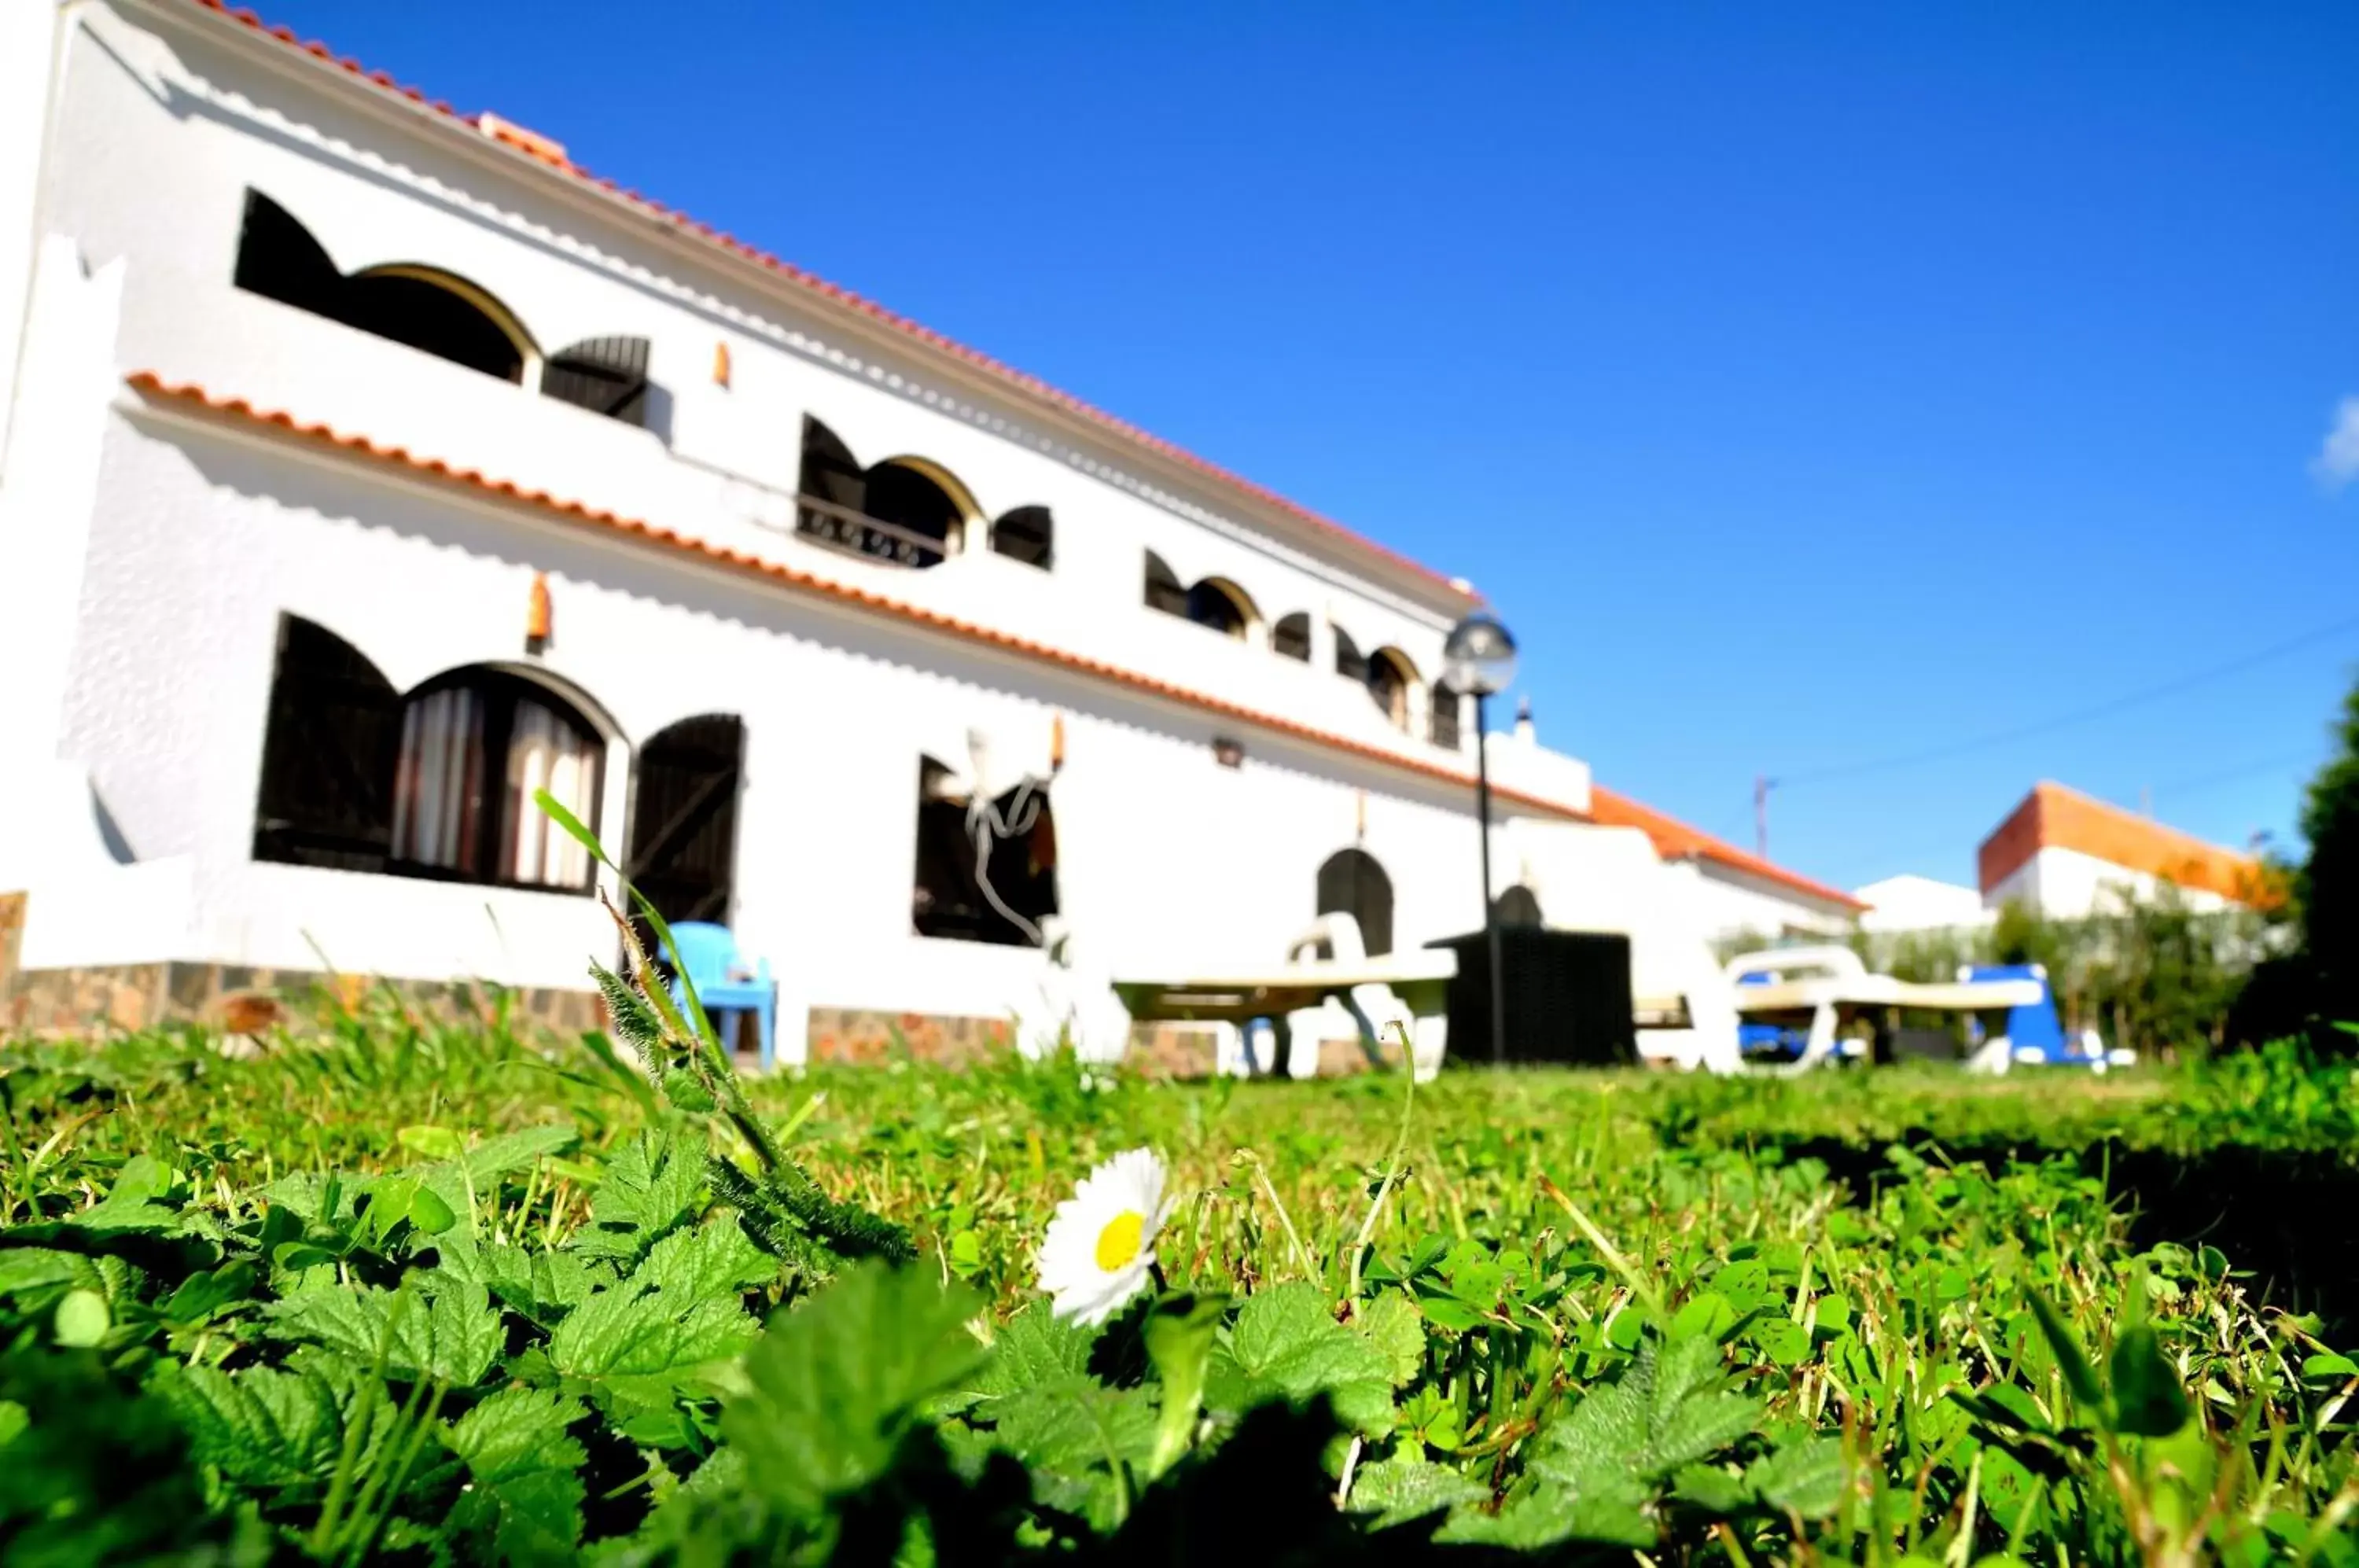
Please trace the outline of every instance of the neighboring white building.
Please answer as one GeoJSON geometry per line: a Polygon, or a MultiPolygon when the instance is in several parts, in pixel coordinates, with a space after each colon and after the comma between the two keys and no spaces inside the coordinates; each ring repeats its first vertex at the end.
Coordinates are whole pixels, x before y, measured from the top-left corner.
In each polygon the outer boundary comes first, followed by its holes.
{"type": "MultiPolygon", "coordinates": [[[[1375,943],[1405,948],[1478,926],[1469,711],[1434,685],[1446,629],[1479,602],[1472,591],[1030,378],[578,169],[558,144],[486,115],[472,120],[201,0],[15,0],[0,16],[0,1023],[143,1022],[323,971],[515,985],[545,1017],[587,1019],[586,960],[615,952],[598,868],[528,804],[545,786],[592,828],[672,917],[721,920],[781,974],[784,1052],[860,1019],[1001,1020],[1037,996],[1046,964],[1033,931],[1053,912],[1110,968],[1270,961],[1315,913],[1352,909],[1375,943]],[[969,806],[979,789],[1007,830],[976,868],[969,806]]],[[[1592,785],[1580,759],[1494,735],[1501,854],[1587,865],[1579,835],[1601,835],[1594,883],[1530,891],[1551,922],[1647,932],[1678,972],[1732,899],[1788,925],[1847,921],[1854,902],[1592,785]]]]}
{"type": "Polygon", "coordinates": [[[2118,909],[2125,898],[2150,898],[2166,883],[2177,888],[2190,908],[2203,911],[2267,904],[2274,898],[2263,863],[2051,782],[2040,782],[1978,848],[1982,898],[1994,909],[2013,901],[2051,918],[2071,919],[2118,909]]]}
{"type": "Polygon", "coordinates": [[[1973,929],[1990,924],[1995,912],[1984,905],[1981,893],[1974,887],[1905,873],[1855,889],[1854,896],[1867,907],[1859,917],[1860,929],[1875,933],[1952,929],[1973,929]]]}

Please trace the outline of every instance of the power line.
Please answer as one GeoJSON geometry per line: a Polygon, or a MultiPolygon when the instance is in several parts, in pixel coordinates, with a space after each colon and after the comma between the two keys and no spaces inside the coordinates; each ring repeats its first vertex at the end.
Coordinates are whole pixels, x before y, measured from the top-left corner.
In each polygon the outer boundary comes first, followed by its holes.
{"type": "Polygon", "coordinates": [[[1777,776],[1776,783],[1782,787],[1919,766],[2102,718],[2171,696],[2282,657],[2359,626],[2357,615],[2313,630],[2238,659],[2087,707],[2029,724],[1922,751],[1777,776]]]}
{"type": "MultiPolygon", "coordinates": [[[[2214,787],[2268,773],[2291,765],[2318,760],[2320,754],[2316,746],[2251,761],[2234,768],[2186,778],[2152,788],[2151,793],[2157,800],[2180,800],[2214,787]]],[[[1957,852],[1959,845],[1956,838],[1946,838],[1939,842],[1919,841],[1922,846],[1896,851],[1885,846],[1867,852],[1854,851],[1833,862],[1836,872],[1848,872],[1871,862],[1915,861],[1922,856],[1942,852],[1957,852]]]]}
{"type": "Polygon", "coordinates": [[[2176,799],[2220,785],[2237,781],[2299,763],[2320,761],[2319,747],[2312,746],[2249,763],[2236,768],[2153,787],[2153,794],[2159,799],[2176,799]]]}

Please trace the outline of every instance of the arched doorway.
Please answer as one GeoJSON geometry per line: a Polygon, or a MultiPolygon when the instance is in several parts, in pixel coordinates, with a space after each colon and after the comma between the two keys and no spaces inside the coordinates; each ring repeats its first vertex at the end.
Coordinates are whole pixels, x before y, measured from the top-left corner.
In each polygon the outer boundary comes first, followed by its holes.
{"type": "Polygon", "coordinates": [[[1497,922],[1502,928],[1540,928],[1544,923],[1540,903],[1532,889],[1519,882],[1506,888],[1495,899],[1495,912],[1497,922]]]}
{"type": "Polygon", "coordinates": [[[1394,893],[1388,877],[1375,858],[1359,848],[1346,848],[1329,857],[1317,871],[1317,914],[1351,913],[1359,926],[1366,954],[1376,957],[1392,952],[1394,893]]]}

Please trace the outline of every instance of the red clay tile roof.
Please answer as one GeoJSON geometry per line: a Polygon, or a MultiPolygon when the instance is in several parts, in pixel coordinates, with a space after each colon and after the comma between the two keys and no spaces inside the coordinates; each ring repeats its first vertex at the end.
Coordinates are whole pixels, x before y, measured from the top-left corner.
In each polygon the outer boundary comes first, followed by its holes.
{"type": "MultiPolygon", "coordinates": [[[[1419,776],[1465,787],[1474,782],[1470,773],[1351,738],[1138,672],[799,570],[756,558],[579,502],[296,417],[143,370],[127,375],[125,383],[152,399],[190,405],[335,448],[344,452],[499,496],[567,521],[614,532],[700,557],[706,562],[776,584],[912,622],[935,631],[1028,657],[1041,662],[1419,776]]],[[[1816,898],[1854,909],[1864,908],[1846,894],[1745,853],[1605,789],[1593,785],[1591,811],[1507,787],[1494,787],[1499,798],[1564,818],[1642,828],[1667,860],[1700,855],[1816,898]]]]}
{"type": "MultiPolygon", "coordinates": [[[[504,497],[572,522],[610,530],[703,558],[706,561],[796,590],[853,604],[1273,731],[1453,784],[1472,787],[1473,775],[1353,739],[850,584],[709,543],[658,526],[497,477],[279,411],[258,408],[243,397],[214,394],[193,383],[171,381],[145,369],[126,376],[126,384],[154,399],[190,404],[255,424],[266,425],[368,459],[504,497]]],[[[1582,814],[1569,803],[1501,788],[1500,797],[1572,819],[1582,814]]]]}
{"type": "Polygon", "coordinates": [[[1323,531],[1339,542],[1412,572],[1472,604],[1483,601],[1441,573],[1255,483],[1015,368],[840,287],[571,162],[560,143],[490,114],[470,119],[441,100],[429,100],[417,88],[401,84],[320,42],[301,39],[289,28],[266,23],[250,10],[228,5],[223,0],[187,0],[188,4],[242,24],[253,32],[347,73],[352,79],[401,98],[515,150],[519,156],[607,193],[646,214],[960,361],[1020,391],[1189,468],[1203,477],[1323,531]]]}
{"type": "Polygon", "coordinates": [[[1665,860],[1701,857],[1858,912],[1868,906],[1846,892],[1804,877],[1740,849],[1631,799],[1592,783],[1590,819],[1601,825],[1631,826],[1644,830],[1665,860]]]}
{"type": "Polygon", "coordinates": [[[1978,848],[1980,890],[1989,895],[2042,848],[2069,848],[2114,866],[2253,907],[2273,908],[2283,896],[2260,860],[2211,844],[2056,783],[2041,781],[1978,848]]]}

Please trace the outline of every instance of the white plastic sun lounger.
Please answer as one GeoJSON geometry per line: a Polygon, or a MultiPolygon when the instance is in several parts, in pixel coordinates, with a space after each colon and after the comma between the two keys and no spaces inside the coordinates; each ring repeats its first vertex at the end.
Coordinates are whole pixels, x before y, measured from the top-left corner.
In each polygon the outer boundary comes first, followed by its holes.
{"type": "Polygon", "coordinates": [[[1858,955],[1845,947],[1773,950],[1738,956],[1725,967],[1735,1007],[1743,1015],[1810,1013],[1813,1022],[1802,1056],[1775,1071],[1799,1072],[1820,1065],[1833,1056],[1841,1017],[1846,1009],[1899,1007],[1942,1011],[1999,1010],[2038,1004],[2046,995],[2039,982],[2024,978],[1918,984],[1867,971],[1858,955]],[[1740,983],[1755,974],[1778,976],[1761,983],[1740,983]]]}

